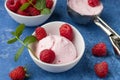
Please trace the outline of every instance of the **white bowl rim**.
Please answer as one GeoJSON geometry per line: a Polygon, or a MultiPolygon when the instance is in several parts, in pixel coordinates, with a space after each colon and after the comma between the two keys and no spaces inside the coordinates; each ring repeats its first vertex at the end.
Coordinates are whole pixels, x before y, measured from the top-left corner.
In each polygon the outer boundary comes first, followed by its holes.
{"type": "Polygon", "coordinates": [[[20,17],[29,18],[33,18],[45,16],[50,15],[53,11],[56,5],[57,1],[58,0],[54,0],[54,2],[53,6],[51,10],[51,13],[46,15],[42,15],[42,14],[34,16],[26,16],[18,14],[14,12],[9,9],[8,8],[6,5],[7,0],[5,0],[4,7],[5,5],[6,10],[15,15],[20,17]]]}
{"type": "MultiPolygon", "coordinates": [[[[61,64],[51,64],[43,62],[37,59],[29,49],[28,50],[31,57],[34,58],[35,62],[36,60],[37,62],[47,66],[52,66],[56,67],[69,65],[74,63],[78,61],[79,61],[79,58],[80,60],[83,55],[85,50],[85,43],[83,38],[80,32],[72,25],[66,22],[60,21],[52,21],[50,22],[49,22],[41,26],[41,27],[47,25],[55,23],[66,23],[72,26],[73,29],[78,32],[81,37],[81,38],[83,42],[83,48],[81,52],[81,55],[77,56],[77,58],[70,62],[65,63],[61,64]]],[[[34,35],[34,32],[33,33],[34,35]]]]}

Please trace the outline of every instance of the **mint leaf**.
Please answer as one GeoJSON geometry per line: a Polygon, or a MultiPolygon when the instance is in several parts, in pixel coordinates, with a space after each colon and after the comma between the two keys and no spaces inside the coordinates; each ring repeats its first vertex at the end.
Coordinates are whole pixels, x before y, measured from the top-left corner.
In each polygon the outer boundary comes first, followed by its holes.
{"type": "Polygon", "coordinates": [[[24,24],[20,24],[16,29],[15,33],[14,31],[10,33],[14,36],[16,37],[14,38],[13,38],[7,41],[8,44],[11,44],[17,41],[17,37],[16,39],[17,36],[19,38],[23,31],[25,27],[25,25],[24,24]]]}
{"type": "Polygon", "coordinates": [[[17,61],[22,53],[24,49],[25,46],[22,46],[22,47],[18,49],[17,53],[15,55],[14,60],[17,61]]]}
{"type": "Polygon", "coordinates": [[[17,39],[15,38],[13,38],[9,40],[6,42],[9,44],[11,44],[17,41],[17,39]]]}
{"type": "Polygon", "coordinates": [[[39,9],[37,10],[41,10],[45,8],[46,8],[46,1],[44,0],[37,0],[36,5],[35,3],[35,8],[39,9]]]}
{"type": "MultiPolygon", "coordinates": [[[[28,44],[35,42],[37,40],[35,36],[31,35],[32,36],[28,36],[22,41],[20,38],[21,33],[22,34],[25,27],[25,25],[24,24],[20,24],[16,29],[15,31],[11,32],[11,34],[15,37],[10,39],[10,41],[9,39],[7,43],[10,44],[11,44],[17,41],[18,40],[22,45],[22,47],[18,49],[17,53],[15,55],[14,60],[17,61],[22,53],[25,47],[32,51],[33,52],[28,46],[28,44]]],[[[32,1],[33,0],[31,0],[31,1],[32,1]]]]}
{"type": "Polygon", "coordinates": [[[41,12],[41,14],[46,14],[46,15],[51,13],[51,10],[47,8],[44,8],[41,12]]]}
{"type": "Polygon", "coordinates": [[[20,24],[16,29],[15,34],[13,31],[13,35],[14,34],[18,37],[21,35],[25,27],[25,25],[24,24],[20,24]]]}
{"type": "Polygon", "coordinates": [[[11,33],[14,37],[16,35],[15,32],[11,32],[11,33]]]}
{"type": "Polygon", "coordinates": [[[21,11],[23,11],[29,7],[30,3],[26,3],[22,4],[22,6],[20,8],[21,11]]]}
{"type": "Polygon", "coordinates": [[[23,42],[25,42],[23,43],[27,45],[34,42],[37,40],[36,37],[31,35],[32,36],[27,36],[24,40],[23,42]]]}

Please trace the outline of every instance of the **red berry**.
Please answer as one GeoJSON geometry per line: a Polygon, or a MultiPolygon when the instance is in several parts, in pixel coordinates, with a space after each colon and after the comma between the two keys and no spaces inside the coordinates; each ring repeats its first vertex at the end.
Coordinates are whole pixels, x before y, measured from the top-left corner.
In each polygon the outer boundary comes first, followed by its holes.
{"type": "Polygon", "coordinates": [[[32,3],[35,4],[36,4],[37,0],[33,0],[32,3]]]}
{"type": "Polygon", "coordinates": [[[18,9],[17,14],[19,14],[25,16],[29,16],[29,13],[25,11],[20,11],[22,10],[18,9]]]}
{"type": "Polygon", "coordinates": [[[38,27],[37,29],[36,27],[35,34],[36,38],[39,40],[40,40],[47,36],[47,34],[44,28],[40,27],[38,27]]]}
{"type": "Polygon", "coordinates": [[[26,73],[26,72],[24,68],[25,67],[19,66],[18,67],[14,69],[9,73],[9,77],[13,80],[24,80],[26,76],[25,77],[26,73]]]}
{"type": "Polygon", "coordinates": [[[37,9],[33,7],[29,7],[28,9],[28,13],[32,16],[40,15],[40,10],[37,10],[37,9]]]}
{"type": "Polygon", "coordinates": [[[103,78],[107,76],[108,72],[108,66],[107,62],[101,62],[94,65],[94,70],[97,76],[101,78],[103,78]]]}
{"type": "Polygon", "coordinates": [[[55,59],[55,54],[52,50],[48,49],[44,49],[46,50],[41,51],[40,56],[40,60],[46,63],[52,63],[55,59]]]}
{"type": "Polygon", "coordinates": [[[88,4],[92,7],[95,7],[99,5],[100,3],[100,1],[98,0],[88,0],[88,4]]]}
{"type": "Polygon", "coordinates": [[[46,7],[50,9],[52,8],[53,4],[53,0],[46,0],[46,7]]]}
{"type": "MultiPolygon", "coordinates": [[[[23,4],[28,2],[28,0],[20,0],[20,3],[23,4]]],[[[36,4],[36,0],[32,0],[32,3],[35,4],[36,4]]]]}
{"type": "Polygon", "coordinates": [[[16,12],[20,7],[21,6],[19,0],[7,0],[6,6],[9,7],[7,8],[14,12],[16,12]]]}
{"type": "Polygon", "coordinates": [[[71,26],[67,24],[64,24],[60,27],[59,32],[60,30],[60,35],[63,36],[71,41],[73,40],[73,32],[71,26]]]}
{"type": "Polygon", "coordinates": [[[28,2],[28,0],[20,0],[20,3],[23,4],[28,2]]]}
{"type": "Polygon", "coordinates": [[[93,46],[92,50],[92,54],[95,56],[101,57],[102,56],[106,56],[107,52],[106,44],[102,42],[100,43],[99,43],[93,46]]]}

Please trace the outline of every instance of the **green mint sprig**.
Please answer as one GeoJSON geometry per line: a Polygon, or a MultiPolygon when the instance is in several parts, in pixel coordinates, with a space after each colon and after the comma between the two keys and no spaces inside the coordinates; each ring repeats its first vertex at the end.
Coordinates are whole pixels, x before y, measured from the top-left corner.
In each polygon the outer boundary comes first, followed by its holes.
{"type": "Polygon", "coordinates": [[[51,11],[49,10],[51,9],[45,8],[41,11],[41,14],[47,14],[45,15],[50,14],[51,11]]]}
{"type": "Polygon", "coordinates": [[[34,0],[27,0],[29,1],[23,4],[22,5],[20,8],[21,11],[23,11],[29,7],[31,3],[32,6],[33,5],[35,4],[32,4],[32,1],[34,0]]]}
{"type": "Polygon", "coordinates": [[[37,0],[36,5],[35,3],[35,7],[39,10],[44,10],[42,9],[46,8],[46,1],[44,0],[37,0]]]}
{"type": "Polygon", "coordinates": [[[37,0],[36,4],[33,4],[32,1],[34,0],[28,0],[28,2],[24,3],[20,8],[21,11],[23,11],[29,7],[31,5],[38,10],[42,11],[41,12],[41,14],[45,14],[46,15],[51,13],[51,10],[48,8],[46,8],[46,1],[44,0],[37,0]]]}
{"type": "Polygon", "coordinates": [[[12,31],[11,33],[14,37],[7,41],[8,44],[11,44],[17,41],[19,41],[22,45],[18,50],[15,55],[14,58],[15,61],[17,61],[22,53],[25,47],[27,48],[32,52],[34,51],[30,50],[32,49],[28,47],[28,45],[36,41],[37,41],[36,37],[32,35],[25,37],[24,40],[21,40],[20,37],[22,34],[25,28],[25,25],[24,24],[20,24],[13,33],[12,31]]]}
{"type": "Polygon", "coordinates": [[[24,3],[20,8],[21,11],[23,11],[29,7],[30,3],[24,3]]]}

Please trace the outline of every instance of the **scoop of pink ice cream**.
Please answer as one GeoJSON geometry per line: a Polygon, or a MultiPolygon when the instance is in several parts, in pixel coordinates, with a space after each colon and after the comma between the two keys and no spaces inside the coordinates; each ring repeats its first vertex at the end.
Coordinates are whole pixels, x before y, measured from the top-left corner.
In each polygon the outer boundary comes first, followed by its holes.
{"type": "Polygon", "coordinates": [[[89,5],[88,4],[88,0],[68,0],[68,6],[75,11],[82,15],[86,15],[91,16],[98,15],[102,12],[103,8],[103,4],[101,2],[100,5],[96,6],[97,7],[92,7],[89,5]]]}
{"type": "Polygon", "coordinates": [[[36,46],[36,55],[39,59],[40,53],[41,51],[45,49],[50,49],[54,51],[56,56],[56,57],[53,63],[56,64],[66,63],[74,60],[77,56],[76,49],[72,42],[65,38],[61,36],[55,35],[52,35],[48,36],[39,41],[37,45],[36,46]]]}

